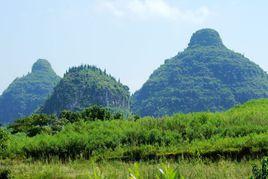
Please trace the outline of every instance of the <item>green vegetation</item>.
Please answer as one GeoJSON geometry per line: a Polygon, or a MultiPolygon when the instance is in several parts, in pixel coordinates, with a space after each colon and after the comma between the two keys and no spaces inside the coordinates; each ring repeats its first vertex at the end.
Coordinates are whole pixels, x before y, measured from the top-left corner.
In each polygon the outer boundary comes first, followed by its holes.
{"type": "Polygon", "coordinates": [[[55,88],[54,92],[50,98],[46,101],[41,111],[42,113],[51,114],[58,114],[64,110],[77,111],[82,110],[87,107],[93,105],[99,105],[112,108],[125,109],[129,109],[129,88],[123,85],[118,81],[117,81],[110,75],[106,74],[106,71],[103,71],[93,66],[83,65],[84,66],[75,67],[71,68],[64,76],[60,82],[55,88]]]}
{"type": "MultiPolygon", "coordinates": [[[[252,100],[244,105],[234,107],[226,112],[216,113],[201,113],[177,114],[169,117],[155,118],[149,117],[138,119],[131,116],[127,119],[116,118],[119,114],[113,113],[109,110],[102,107],[93,106],[80,112],[63,111],[58,117],[51,115],[33,115],[27,118],[19,120],[8,128],[10,135],[6,129],[1,129],[1,140],[5,141],[2,149],[1,174],[12,177],[54,178],[79,177],[88,178],[124,178],[128,177],[143,178],[153,177],[164,178],[197,178],[206,178],[210,177],[221,178],[239,178],[263,176],[265,170],[251,167],[259,162],[251,159],[258,159],[268,155],[268,99],[252,100]]],[[[267,165],[262,164],[262,169],[267,165]]]]}
{"type": "Polygon", "coordinates": [[[8,142],[9,136],[8,132],[4,129],[0,128],[0,157],[2,153],[3,154],[7,148],[7,144],[8,142]]]}
{"type": "MultiPolygon", "coordinates": [[[[30,158],[38,160],[47,160],[58,159],[64,161],[71,159],[112,160],[122,160],[127,161],[159,159],[164,158],[189,158],[203,157],[216,159],[222,157],[237,159],[245,157],[256,157],[267,155],[268,147],[268,100],[256,100],[234,108],[228,111],[220,113],[205,113],[177,114],[173,116],[157,119],[149,117],[136,120],[132,119],[126,120],[119,120],[112,117],[106,118],[106,112],[100,114],[104,120],[95,120],[99,117],[89,109],[81,112],[83,117],[78,119],[68,118],[65,111],[63,116],[67,117],[69,121],[61,128],[55,132],[43,132],[33,137],[31,131],[23,127],[19,128],[15,125],[11,126],[15,134],[11,135],[6,151],[3,156],[9,158],[30,158]]],[[[38,124],[40,129],[36,129],[32,122],[30,127],[37,131],[41,131],[50,127],[38,124]]],[[[43,119],[39,121],[47,121],[43,119]]]]}
{"type": "Polygon", "coordinates": [[[39,60],[33,65],[31,73],[22,78],[15,80],[0,98],[0,115],[4,123],[11,122],[16,116],[21,118],[6,126],[0,127],[0,178],[130,178],[134,179],[147,178],[167,179],[200,178],[240,178],[265,179],[268,173],[268,159],[264,158],[268,153],[268,99],[254,99],[268,96],[268,75],[260,68],[241,55],[233,52],[224,46],[218,33],[210,29],[199,30],[194,34],[186,50],[169,60],[152,74],[141,90],[133,94],[132,109],[142,116],[148,115],[157,117],[140,117],[131,113],[129,107],[129,89],[104,71],[92,66],[84,65],[72,68],[67,72],[51,94],[53,86],[57,84],[58,78],[46,60],[39,60]],[[170,116],[163,116],[167,114],[174,114],[170,116]]]}
{"type": "Polygon", "coordinates": [[[171,115],[178,112],[183,113],[207,111],[222,111],[252,99],[263,98],[268,97],[268,75],[258,66],[242,55],[234,52],[224,46],[219,35],[216,31],[209,29],[204,29],[197,32],[193,35],[189,44],[188,48],[173,58],[169,59],[154,72],[140,90],[135,93],[132,99],[132,108],[133,112],[141,116],[156,116],[171,115]]]}
{"type": "Polygon", "coordinates": [[[106,178],[117,179],[124,179],[128,178],[133,179],[134,177],[138,179],[151,178],[160,178],[158,179],[166,178],[171,179],[165,176],[179,174],[183,178],[192,179],[201,178],[199,179],[216,178],[240,179],[249,178],[252,174],[251,170],[253,164],[260,163],[256,160],[252,160],[248,161],[244,160],[239,162],[227,160],[223,160],[212,162],[208,160],[201,160],[197,159],[195,160],[161,161],[159,162],[136,162],[106,161],[96,163],[94,162],[81,160],[71,161],[64,163],[58,161],[50,162],[51,163],[36,161],[38,162],[26,161],[25,162],[19,161],[3,161],[0,163],[10,170],[10,178],[79,178],[102,179],[106,178]],[[161,171],[163,171],[163,175],[161,171]]]}
{"type": "Polygon", "coordinates": [[[47,134],[52,134],[62,129],[62,127],[67,123],[63,120],[57,120],[57,117],[53,115],[36,114],[32,114],[34,115],[24,118],[20,119],[16,121],[8,127],[11,131],[12,134],[20,133],[24,133],[28,136],[32,137],[42,133],[42,134],[46,133],[47,134]]]}
{"type": "Polygon", "coordinates": [[[224,47],[224,45],[219,34],[219,33],[212,29],[201,29],[193,34],[189,44],[189,48],[202,47],[208,46],[219,47],[224,47]]]}
{"type": "Polygon", "coordinates": [[[9,169],[3,168],[0,166],[0,178],[2,179],[6,179],[10,178],[10,173],[11,173],[9,169]]]}
{"type": "Polygon", "coordinates": [[[259,168],[255,165],[254,165],[252,170],[253,176],[250,178],[255,179],[266,179],[268,176],[268,158],[264,158],[266,159],[263,159],[262,163],[261,168],[259,168]]]}
{"type": "Polygon", "coordinates": [[[40,59],[32,66],[32,72],[21,78],[15,79],[9,87],[5,90],[0,98],[0,123],[4,124],[11,123],[17,119],[30,115],[36,111],[45,101],[50,94],[52,93],[53,89],[59,81],[60,79],[53,70],[49,62],[45,60],[40,59]]]}
{"type": "MultiPolygon", "coordinates": [[[[51,134],[49,135],[55,134],[63,129],[65,125],[81,121],[94,121],[98,120],[102,121],[107,120],[117,120],[122,119],[126,115],[123,113],[117,112],[110,109],[99,106],[94,105],[79,112],[74,112],[66,110],[60,113],[59,117],[54,115],[38,114],[34,114],[28,117],[20,119],[16,121],[12,124],[8,126],[12,134],[23,133],[30,137],[35,136],[39,134],[51,134]]],[[[131,118],[136,116],[127,116],[131,118]]]]}

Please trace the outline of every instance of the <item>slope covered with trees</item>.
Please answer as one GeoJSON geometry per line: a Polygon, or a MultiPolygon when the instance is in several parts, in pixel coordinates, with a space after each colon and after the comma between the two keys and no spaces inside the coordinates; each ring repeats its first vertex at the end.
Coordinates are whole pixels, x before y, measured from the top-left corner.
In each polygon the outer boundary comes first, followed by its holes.
{"type": "Polygon", "coordinates": [[[4,124],[12,122],[16,119],[24,117],[29,115],[36,111],[45,101],[52,92],[54,88],[60,79],[53,70],[49,62],[43,59],[40,59],[33,65],[31,73],[27,74],[27,75],[20,78],[15,79],[10,85],[3,93],[0,97],[0,123],[4,124]]]}
{"type": "Polygon", "coordinates": [[[236,53],[224,46],[219,34],[215,30],[209,29],[203,29],[194,33],[188,46],[185,50],[174,57],[165,61],[165,63],[155,70],[148,80],[139,91],[134,94],[132,102],[132,110],[137,114],[143,116],[149,115],[156,116],[168,115],[180,112],[185,113],[203,111],[219,111],[227,109],[237,104],[243,103],[251,99],[268,97],[268,75],[261,68],[239,53],[236,53]]]}
{"type": "Polygon", "coordinates": [[[71,68],[64,76],[60,82],[55,88],[54,92],[51,97],[47,100],[41,110],[42,113],[51,114],[58,114],[64,110],[79,111],[84,109],[92,105],[98,105],[106,107],[122,109],[129,109],[129,88],[118,81],[110,75],[96,67],[85,65],[80,66],[71,68]]]}

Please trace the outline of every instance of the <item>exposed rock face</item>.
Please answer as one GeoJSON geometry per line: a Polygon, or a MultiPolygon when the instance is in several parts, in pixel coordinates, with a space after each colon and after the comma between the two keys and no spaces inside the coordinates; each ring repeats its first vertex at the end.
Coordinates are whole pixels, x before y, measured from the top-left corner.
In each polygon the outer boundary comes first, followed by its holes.
{"type": "Polygon", "coordinates": [[[117,81],[111,76],[107,74],[103,71],[93,66],[84,65],[84,66],[76,67],[72,68],[65,74],[63,78],[58,85],[57,85],[53,94],[46,102],[41,112],[49,114],[58,114],[64,110],[69,110],[74,111],[81,110],[88,107],[92,105],[100,105],[106,107],[116,108],[120,108],[129,109],[129,88],[117,81]]]}
{"type": "Polygon", "coordinates": [[[30,115],[38,109],[45,101],[52,92],[54,88],[60,79],[53,70],[49,62],[43,59],[39,59],[32,67],[32,72],[23,77],[15,79],[3,93],[0,97],[0,123],[5,124],[10,123],[17,119],[30,115]]]}
{"type": "Polygon", "coordinates": [[[133,95],[132,104],[132,110],[136,113],[142,116],[150,115],[155,116],[169,115],[175,113],[183,113],[203,111],[219,111],[227,109],[235,105],[240,104],[252,99],[268,97],[268,75],[257,65],[242,55],[234,52],[225,47],[220,37],[219,33],[211,29],[203,29],[194,33],[187,48],[176,56],[168,60],[156,70],[153,73],[143,87],[133,95]]]}

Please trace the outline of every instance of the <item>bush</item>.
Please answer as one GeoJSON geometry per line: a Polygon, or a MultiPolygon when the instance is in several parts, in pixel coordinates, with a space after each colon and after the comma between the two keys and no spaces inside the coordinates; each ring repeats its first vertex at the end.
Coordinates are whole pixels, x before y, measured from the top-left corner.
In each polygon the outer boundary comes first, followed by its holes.
{"type": "Polygon", "coordinates": [[[11,171],[9,169],[5,168],[0,168],[0,178],[2,179],[6,179],[10,178],[10,175],[11,171]]]}
{"type": "MultiPolygon", "coordinates": [[[[11,131],[13,134],[20,133],[24,133],[28,135],[30,137],[36,136],[37,135],[43,133],[51,134],[57,131],[53,131],[56,130],[58,131],[62,129],[58,127],[58,126],[61,121],[58,120],[56,116],[52,115],[38,114],[32,114],[34,115],[24,118],[20,119],[16,121],[8,127],[11,131]]],[[[62,123],[60,125],[62,126],[66,123],[62,123]]]]}
{"type": "MultiPolygon", "coordinates": [[[[55,157],[64,160],[71,158],[83,158],[98,157],[106,159],[111,158],[135,160],[159,157],[201,156],[214,158],[221,157],[241,158],[247,156],[257,156],[266,155],[268,151],[268,101],[266,106],[262,103],[249,104],[235,108],[229,111],[220,113],[204,113],[178,114],[170,117],[154,118],[148,117],[135,120],[114,120],[117,116],[109,110],[98,106],[93,106],[81,112],[72,113],[68,112],[63,113],[64,119],[60,119],[56,118],[54,122],[46,126],[40,124],[34,127],[30,126],[31,130],[26,130],[31,136],[37,133],[42,134],[32,137],[26,137],[22,135],[12,135],[12,139],[8,151],[11,156],[16,156],[33,158],[38,159],[44,159],[55,157]],[[81,119],[76,120],[70,116],[81,116],[81,119]],[[38,130],[41,126],[42,132],[38,130]],[[54,134],[53,131],[59,131],[54,134]]],[[[37,124],[33,122],[29,124],[37,124]]]]}
{"type": "Polygon", "coordinates": [[[81,113],[75,112],[64,110],[64,111],[60,113],[59,118],[61,119],[65,119],[72,123],[79,121],[81,118],[81,113]]]}
{"type": "Polygon", "coordinates": [[[252,169],[253,177],[252,175],[251,179],[266,179],[268,176],[268,158],[266,158],[262,160],[262,164],[261,168],[258,168],[255,164],[252,169]]]}
{"type": "Polygon", "coordinates": [[[7,148],[9,138],[9,134],[8,133],[5,129],[1,128],[0,129],[0,157],[2,153],[3,154],[7,148]]]}
{"type": "Polygon", "coordinates": [[[108,109],[97,105],[94,105],[90,107],[81,112],[81,115],[83,119],[88,121],[103,120],[108,120],[112,119],[112,114],[108,109]]]}
{"type": "Polygon", "coordinates": [[[34,114],[28,117],[23,118],[16,121],[12,124],[7,127],[11,130],[12,134],[21,133],[25,133],[28,137],[33,137],[39,134],[55,134],[63,129],[65,125],[69,123],[73,123],[81,121],[92,121],[101,120],[101,121],[117,119],[123,119],[124,115],[123,112],[113,111],[107,108],[96,105],[94,105],[82,111],[78,112],[67,111],[67,110],[62,111],[58,117],[54,115],[38,114],[34,114]]]}

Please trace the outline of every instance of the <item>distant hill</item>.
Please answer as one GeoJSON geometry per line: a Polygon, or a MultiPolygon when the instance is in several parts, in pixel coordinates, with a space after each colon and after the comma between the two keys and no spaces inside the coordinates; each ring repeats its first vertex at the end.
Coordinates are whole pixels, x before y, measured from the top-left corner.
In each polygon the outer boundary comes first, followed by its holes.
{"type": "Polygon", "coordinates": [[[55,88],[55,90],[51,97],[47,100],[41,110],[42,113],[51,114],[58,114],[64,110],[78,111],[88,107],[92,105],[98,105],[106,107],[122,109],[129,109],[129,88],[118,81],[110,75],[96,67],[87,65],[82,66],[76,67],[71,68],[64,76],[60,82],[55,88]]]}
{"type": "Polygon", "coordinates": [[[12,122],[16,119],[24,117],[29,115],[36,111],[45,101],[52,92],[54,88],[60,79],[53,70],[49,62],[43,59],[39,59],[32,67],[32,72],[20,78],[15,79],[3,93],[0,97],[0,123],[4,124],[12,122]]]}
{"type": "Polygon", "coordinates": [[[235,105],[243,103],[251,99],[262,98],[268,97],[268,75],[257,65],[242,55],[234,52],[226,47],[223,43],[218,32],[212,29],[203,29],[194,33],[187,48],[185,50],[174,57],[165,61],[165,63],[155,70],[143,87],[133,95],[132,104],[132,110],[136,113],[142,116],[150,115],[155,116],[169,115],[175,113],[184,113],[204,111],[221,111],[230,108],[235,105]]]}

